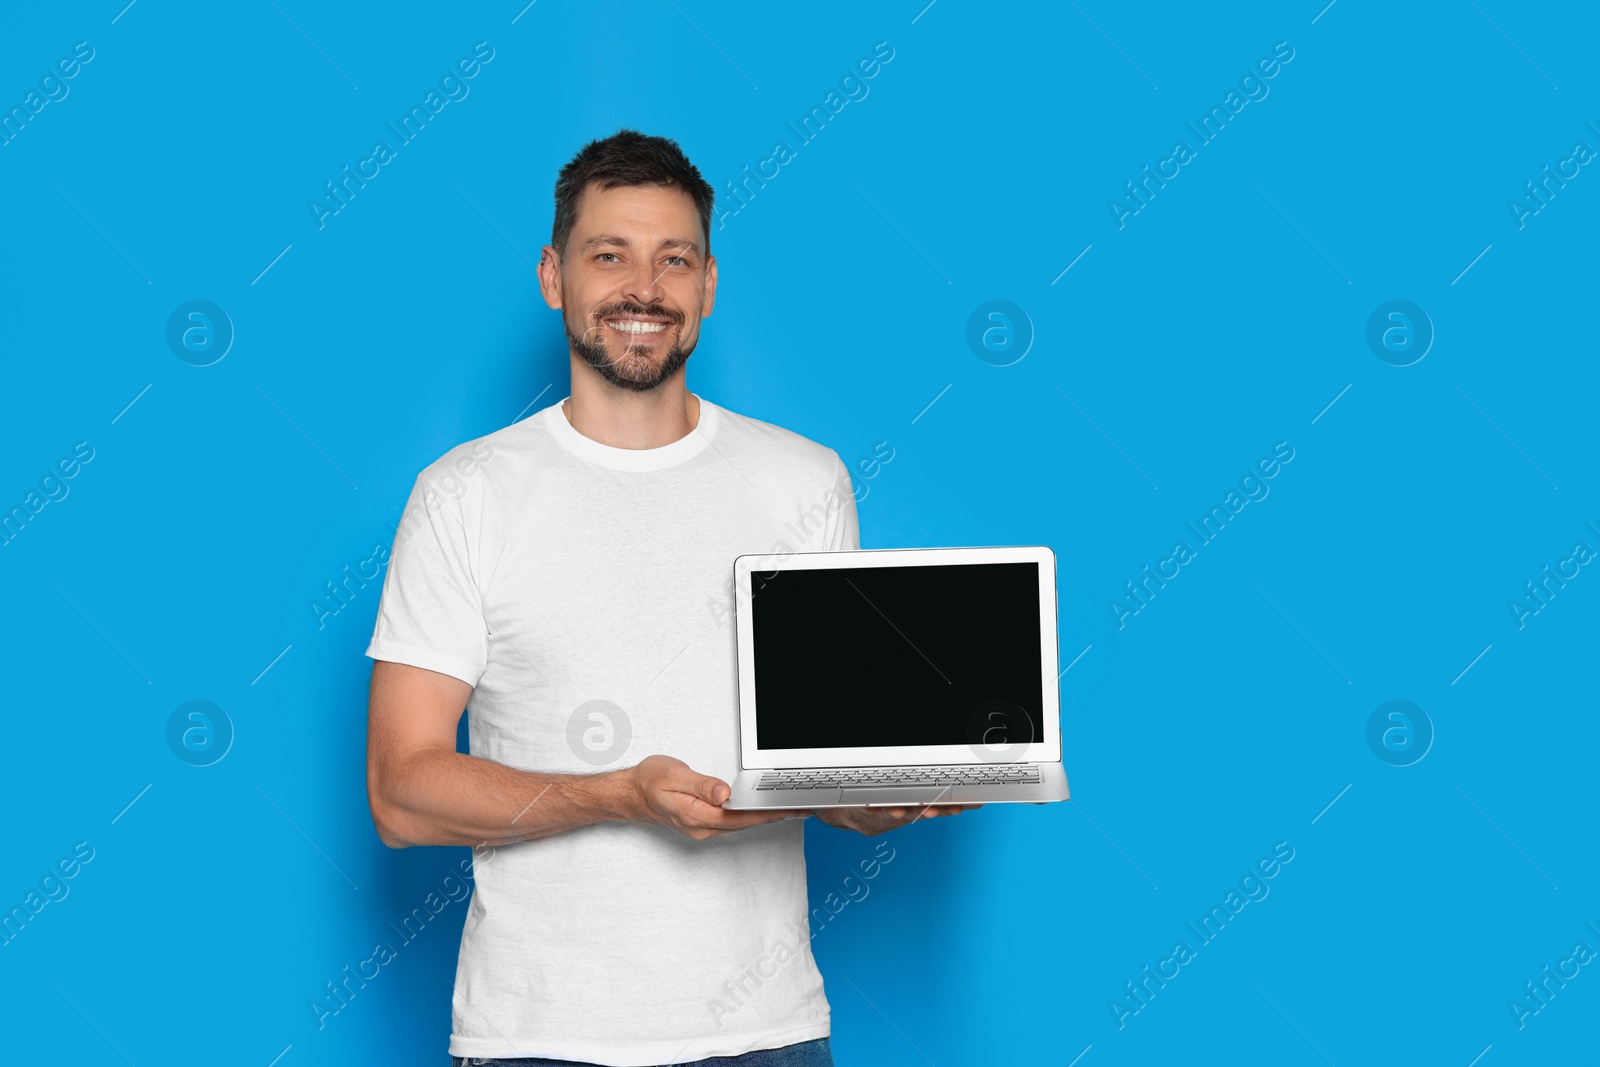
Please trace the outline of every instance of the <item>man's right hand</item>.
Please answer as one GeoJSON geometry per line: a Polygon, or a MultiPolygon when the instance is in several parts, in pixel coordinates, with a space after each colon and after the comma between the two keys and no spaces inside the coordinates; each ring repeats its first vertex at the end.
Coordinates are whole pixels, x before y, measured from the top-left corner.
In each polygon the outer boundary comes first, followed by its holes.
{"type": "Polygon", "coordinates": [[[697,841],[782,819],[806,817],[810,812],[799,809],[778,809],[755,811],[734,811],[720,807],[732,792],[730,786],[719,778],[697,773],[680,760],[655,753],[623,773],[624,788],[631,796],[626,811],[637,821],[651,821],[678,831],[697,841]]]}

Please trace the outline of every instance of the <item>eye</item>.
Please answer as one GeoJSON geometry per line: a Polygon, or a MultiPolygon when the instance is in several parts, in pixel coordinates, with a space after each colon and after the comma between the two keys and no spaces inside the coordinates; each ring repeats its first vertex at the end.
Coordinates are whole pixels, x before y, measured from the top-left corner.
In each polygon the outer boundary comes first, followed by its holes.
{"type": "Polygon", "coordinates": [[[615,257],[616,253],[604,252],[600,253],[596,256],[597,260],[607,256],[611,256],[615,257]]]}
{"type": "Polygon", "coordinates": [[[675,265],[688,266],[690,265],[687,259],[682,256],[673,256],[669,258],[669,262],[675,265]]]}

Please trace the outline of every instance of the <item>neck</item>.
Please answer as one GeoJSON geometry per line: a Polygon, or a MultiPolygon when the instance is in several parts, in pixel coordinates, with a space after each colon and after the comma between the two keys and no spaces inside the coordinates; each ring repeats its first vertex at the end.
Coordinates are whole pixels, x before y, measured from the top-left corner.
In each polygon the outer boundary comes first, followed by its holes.
{"type": "Polygon", "coordinates": [[[571,397],[563,403],[563,412],[574,429],[585,436],[608,446],[629,449],[645,449],[661,447],[684,437],[699,424],[700,399],[688,392],[683,374],[679,373],[656,389],[641,393],[612,386],[574,355],[571,397]]]}

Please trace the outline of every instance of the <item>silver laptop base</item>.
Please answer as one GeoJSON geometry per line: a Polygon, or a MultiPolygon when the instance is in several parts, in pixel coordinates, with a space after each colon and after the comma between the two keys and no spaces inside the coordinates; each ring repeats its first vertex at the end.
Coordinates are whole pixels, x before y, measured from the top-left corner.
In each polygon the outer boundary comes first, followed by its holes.
{"type": "Polygon", "coordinates": [[[991,764],[922,768],[871,768],[797,769],[792,771],[750,770],[739,772],[725,807],[734,810],[797,809],[837,807],[875,807],[1009,803],[1044,803],[1069,800],[1070,796],[1062,763],[1038,764],[991,764]]]}

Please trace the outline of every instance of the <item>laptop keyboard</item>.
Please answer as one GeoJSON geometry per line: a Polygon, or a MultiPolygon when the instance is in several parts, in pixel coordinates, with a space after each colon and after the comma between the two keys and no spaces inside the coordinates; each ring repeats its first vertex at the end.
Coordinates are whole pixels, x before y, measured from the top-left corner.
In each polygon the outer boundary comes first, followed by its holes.
{"type": "Polygon", "coordinates": [[[1037,765],[983,764],[971,766],[951,766],[920,768],[865,768],[777,770],[763,772],[755,789],[760,790],[778,789],[791,790],[822,789],[868,786],[928,786],[1018,784],[1038,784],[1041,779],[1037,765]]]}

